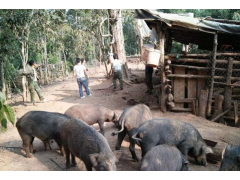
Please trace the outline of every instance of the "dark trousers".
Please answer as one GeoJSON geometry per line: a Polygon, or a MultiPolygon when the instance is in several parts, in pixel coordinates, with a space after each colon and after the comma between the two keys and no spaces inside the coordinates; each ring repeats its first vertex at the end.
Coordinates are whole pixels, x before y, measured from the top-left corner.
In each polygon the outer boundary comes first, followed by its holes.
{"type": "Polygon", "coordinates": [[[122,72],[120,71],[116,71],[118,72],[114,72],[113,83],[114,88],[116,88],[116,81],[118,78],[120,85],[121,89],[123,89],[123,85],[122,72]]]}
{"type": "Polygon", "coordinates": [[[148,91],[151,92],[153,89],[152,78],[152,74],[154,73],[145,73],[145,82],[147,86],[148,91]]]}

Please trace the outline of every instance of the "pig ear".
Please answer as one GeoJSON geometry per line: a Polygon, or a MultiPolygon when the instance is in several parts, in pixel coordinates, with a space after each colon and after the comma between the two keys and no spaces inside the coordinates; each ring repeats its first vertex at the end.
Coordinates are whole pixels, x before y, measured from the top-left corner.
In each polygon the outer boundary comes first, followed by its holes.
{"type": "Polygon", "coordinates": [[[213,153],[212,149],[206,146],[202,146],[202,151],[203,153],[201,154],[206,154],[213,153]]]}
{"type": "Polygon", "coordinates": [[[96,167],[98,163],[99,154],[89,154],[89,157],[91,162],[94,168],[95,167],[96,167]]]}
{"type": "Polygon", "coordinates": [[[123,152],[124,151],[119,150],[117,151],[115,151],[113,152],[116,158],[116,162],[118,162],[120,157],[122,156],[123,152]]]}

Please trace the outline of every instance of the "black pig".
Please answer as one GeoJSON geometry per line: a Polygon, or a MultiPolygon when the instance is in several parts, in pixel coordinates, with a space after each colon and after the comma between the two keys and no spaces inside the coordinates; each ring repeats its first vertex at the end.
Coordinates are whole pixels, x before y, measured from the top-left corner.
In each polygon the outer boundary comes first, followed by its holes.
{"type": "Polygon", "coordinates": [[[140,170],[143,171],[187,171],[188,169],[188,162],[185,156],[173,145],[167,144],[163,144],[165,145],[159,145],[154,147],[150,150],[147,152],[142,161],[141,167],[140,170]]]}
{"type": "Polygon", "coordinates": [[[206,158],[206,154],[212,153],[212,150],[208,147],[195,127],[188,123],[183,122],[169,119],[154,119],[145,122],[139,126],[136,133],[134,134],[133,138],[136,139],[136,143],[141,147],[142,153],[142,157],[153,147],[158,145],[165,144],[172,144],[176,146],[182,153],[184,155],[187,157],[188,154],[194,157],[197,163],[206,166],[207,164],[206,158]]]}
{"type": "Polygon", "coordinates": [[[72,166],[76,166],[75,156],[83,161],[88,171],[91,171],[93,166],[96,170],[105,171],[112,171],[116,170],[115,162],[117,162],[122,153],[119,151],[112,152],[107,141],[103,135],[99,133],[93,128],[91,127],[83,121],[74,119],[70,119],[61,127],[60,133],[62,141],[66,156],[66,168],[69,169],[70,167],[70,153],[71,155],[71,160],[72,166]]]}
{"type": "Polygon", "coordinates": [[[62,143],[60,137],[60,128],[66,121],[70,119],[68,116],[59,113],[55,113],[43,111],[32,111],[30,112],[29,112],[24,115],[17,121],[16,126],[23,142],[23,149],[25,150],[27,159],[28,158],[32,158],[32,154],[31,153],[35,152],[34,148],[33,147],[33,142],[35,137],[39,138],[43,142],[45,146],[45,151],[46,149],[46,144],[53,138],[61,149],[62,143]]]}

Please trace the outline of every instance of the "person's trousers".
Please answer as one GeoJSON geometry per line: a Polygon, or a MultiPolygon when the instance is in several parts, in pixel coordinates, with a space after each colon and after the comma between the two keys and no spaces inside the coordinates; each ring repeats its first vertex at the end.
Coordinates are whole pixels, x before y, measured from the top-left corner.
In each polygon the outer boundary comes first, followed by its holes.
{"type": "Polygon", "coordinates": [[[116,87],[116,80],[118,79],[120,84],[120,88],[123,89],[123,85],[122,72],[120,71],[116,71],[118,72],[114,72],[113,81],[114,90],[116,87]]]}
{"type": "Polygon", "coordinates": [[[88,88],[88,85],[86,77],[81,77],[83,78],[77,78],[77,82],[79,87],[79,91],[80,97],[83,97],[83,93],[82,86],[84,86],[86,91],[87,95],[90,95],[90,92],[88,88]]]}
{"type": "Polygon", "coordinates": [[[36,81],[34,81],[29,84],[29,89],[31,98],[31,102],[34,103],[35,103],[35,96],[34,92],[36,91],[40,100],[43,100],[44,98],[42,94],[42,92],[36,81]]]}
{"type": "Polygon", "coordinates": [[[153,90],[152,77],[152,73],[145,73],[145,79],[146,77],[145,81],[149,92],[151,92],[153,90]]]}

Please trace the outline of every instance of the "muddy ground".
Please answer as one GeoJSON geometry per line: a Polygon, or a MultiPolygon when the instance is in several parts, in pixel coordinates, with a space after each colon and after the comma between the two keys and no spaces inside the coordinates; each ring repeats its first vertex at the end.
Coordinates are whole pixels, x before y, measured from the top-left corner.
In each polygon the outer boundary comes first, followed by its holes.
{"type": "MultiPolygon", "coordinates": [[[[8,103],[13,107],[17,118],[19,118],[29,111],[38,110],[63,113],[70,107],[79,103],[92,104],[99,104],[115,110],[116,110],[120,115],[125,108],[131,106],[127,104],[127,100],[132,99],[138,102],[148,103],[154,118],[158,118],[167,117],[191,123],[197,128],[203,137],[212,140],[226,142],[235,145],[240,144],[240,132],[239,128],[235,128],[215,123],[210,122],[202,118],[186,113],[171,113],[169,112],[164,114],[156,107],[158,106],[155,94],[159,87],[160,86],[155,86],[153,95],[145,95],[146,87],[145,83],[126,85],[125,83],[124,90],[113,91],[112,89],[103,89],[110,86],[112,81],[111,79],[105,79],[105,73],[104,66],[100,66],[102,67],[90,69],[89,73],[90,77],[90,90],[93,96],[82,99],[79,98],[78,87],[76,81],[72,81],[71,75],[63,81],[60,79],[56,82],[50,85],[42,87],[44,97],[49,101],[45,103],[37,103],[36,107],[29,102],[25,103],[21,103],[21,98],[15,98],[8,103]]],[[[53,150],[44,151],[44,146],[40,140],[35,139],[33,144],[36,150],[34,157],[30,159],[25,157],[25,153],[22,149],[22,141],[17,131],[16,127],[9,124],[7,132],[0,134],[0,171],[60,171],[65,170],[65,161],[64,157],[60,156],[60,152],[55,142],[51,144],[53,150]]],[[[126,137],[122,145],[122,149],[124,153],[117,165],[117,170],[122,171],[138,171],[140,167],[140,163],[132,160],[130,153],[128,149],[129,145],[128,137],[126,137]]],[[[190,169],[193,171],[215,171],[219,169],[220,163],[214,164],[209,163],[207,167],[196,165],[194,161],[190,159],[190,169]]],[[[110,123],[105,123],[106,137],[113,151],[114,149],[117,138],[110,135],[111,133],[116,130],[116,129],[113,123],[109,122],[110,123]]],[[[144,64],[139,64],[129,63],[129,68],[131,68],[131,72],[141,77],[144,77],[144,64]]],[[[77,158],[78,166],[70,169],[73,171],[81,171],[86,170],[84,164],[77,158]]],[[[141,149],[136,145],[136,152],[139,158],[141,156],[141,149]]],[[[99,130],[98,125],[94,125],[95,130],[99,130]]]]}

